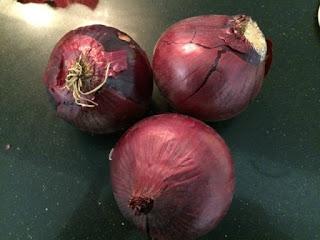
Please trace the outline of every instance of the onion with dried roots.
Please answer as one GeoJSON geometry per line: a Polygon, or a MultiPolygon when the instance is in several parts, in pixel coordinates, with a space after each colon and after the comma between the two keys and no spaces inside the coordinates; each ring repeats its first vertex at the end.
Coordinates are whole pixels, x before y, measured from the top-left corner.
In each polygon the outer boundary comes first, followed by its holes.
{"type": "Polygon", "coordinates": [[[232,16],[220,15],[209,15],[189,18],[178,22],[166,30],[159,39],[154,51],[153,62],[153,67],[156,83],[173,108],[179,112],[191,115],[203,120],[214,121],[229,119],[237,115],[247,107],[250,101],[254,99],[260,91],[264,77],[268,72],[271,62],[271,42],[266,40],[258,25],[250,17],[243,15],[232,16]]]}
{"type": "Polygon", "coordinates": [[[110,154],[112,187],[116,201],[123,215],[130,220],[153,240],[166,240],[195,239],[213,229],[226,213],[232,200],[235,185],[233,163],[228,147],[220,136],[211,128],[198,120],[180,114],[163,114],[147,118],[134,125],[121,138],[110,154]]]}
{"type": "Polygon", "coordinates": [[[144,115],[150,104],[152,93],[152,71],[149,62],[145,53],[131,37],[117,29],[101,25],[92,25],[79,28],[68,33],[57,43],[51,55],[44,77],[44,82],[47,87],[50,94],[56,103],[58,116],[70,122],[79,128],[92,133],[109,133],[124,129],[129,126],[144,115]]]}

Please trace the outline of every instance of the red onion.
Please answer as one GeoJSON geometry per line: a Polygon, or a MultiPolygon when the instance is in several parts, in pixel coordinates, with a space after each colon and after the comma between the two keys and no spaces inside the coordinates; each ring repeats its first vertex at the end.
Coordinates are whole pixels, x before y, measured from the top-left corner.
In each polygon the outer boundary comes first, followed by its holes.
{"type": "Polygon", "coordinates": [[[164,32],[158,41],[154,51],[153,66],[157,85],[162,93],[168,100],[174,109],[180,112],[188,114],[204,120],[214,121],[228,119],[233,117],[245,109],[251,100],[257,95],[261,88],[263,79],[271,64],[271,44],[267,48],[267,41],[256,23],[250,17],[242,15],[234,16],[214,15],[189,18],[176,23],[164,32]]]}
{"type": "Polygon", "coordinates": [[[134,222],[137,227],[145,232],[154,240],[194,239],[212,230],[225,214],[231,202],[234,190],[234,179],[233,162],[227,146],[221,137],[212,129],[198,120],[183,115],[173,114],[162,114],[153,116],[142,120],[127,131],[121,138],[110,155],[112,186],[115,198],[122,213],[125,217],[134,222]]]}
{"type": "Polygon", "coordinates": [[[114,28],[101,25],[93,25],[79,28],[68,33],[57,43],[51,55],[44,77],[44,81],[57,106],[57,112],[60,117],[72,123],[80,129],[94,133],[107,133],[116,131],[127,127],[144,114],[148,107],[151,99],[152,91],[152,71],[146,55],[136,42],[126,34],[114,28]]]}
{"type": "Polygon", "coordinates": [[[71,4],[73,3],[77,3],[85,5],[92,9],[95,9],[98,3],[98,0],[18,0],[18,2],[23,3],[45,3],[49,4],[54,7],[62,8],[66,8],[67,7],[71,4]]]}

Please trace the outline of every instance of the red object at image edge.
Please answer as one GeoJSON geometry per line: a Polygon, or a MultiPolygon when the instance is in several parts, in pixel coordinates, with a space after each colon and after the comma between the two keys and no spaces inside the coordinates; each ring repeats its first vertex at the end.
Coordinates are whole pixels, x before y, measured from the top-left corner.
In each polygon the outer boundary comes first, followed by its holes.
{"type": "Polygon", "coordinates": [[[45,3],[50,5],[54,7],[62,8],[66,8],[67,7],[71,4],[73,3],[77,3],[85,5],[92,9],[95,9],[98,3],[98,0],[19,0],[17,1],[24,4],[27,3],[37,3],[41,4],[45,3]]]}

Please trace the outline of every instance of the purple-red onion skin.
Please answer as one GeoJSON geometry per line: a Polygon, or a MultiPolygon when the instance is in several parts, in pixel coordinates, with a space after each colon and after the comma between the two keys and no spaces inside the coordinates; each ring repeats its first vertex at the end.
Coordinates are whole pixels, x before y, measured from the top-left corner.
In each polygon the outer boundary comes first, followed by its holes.
{"type": "Polygon", "coordinates": [[[226,213],[232,200],[235,184],[233,162],[228,148],[224,141],[214,130],[198,120],[180,114],[164,114],[153,116],[140,121],[128,130],[121,138],[110,155],[112,187],[116,201],[123,215],[134,223],[141,230],[148,233],[153,239],[162,240],[195,239],[213,229],[226,213]],[[153,206],[150,212],[145,215],[136,216],[128,204],[132,198],[140,196],[153,199],[153,206]]]}
{"type": "Polygon", "coordinates": [[[217,121],[231,118],[242,112],[257,95],[261,88],[264,77],[268,70],[271,64],[271,57],[268,56],[271,52],[271,44],[268,45],[267,57],[261,62],[258,54],[247,41],[234,34],[233,17],[224,15],[209,15],[189,18],[178,22],[170,27],[162,34],[155,47],[153,59],[153,67],[156,83],[162,93],[167,99],[173,108],[179,112],[193,116],[203,120],[212,121],[217,121]]]}
{"type": "Polygon", "coordinates": [[[18,2],[23,3],[32,3],[45,4],[49,4],[54,7],[63,8],[65,8],[69,6],[70,4],[77,3],[85,5],[93,10],[95,9],[98,4],[98,1],[100,0],[18,0],[18,2]]]}
{"type": "Polygon", "coordinates": [[[142,117],[148,108],[151,100],[153,83],[151,67],[145,53],[134,40],[120,30],[102,25],[92,25],[79,28],[68,33],[60,40],[52,51],[44,77],[44,82],[56,104],[58,116],[73,124],[80,129],[86,131],[100,134],[113,132],[124,129],[142,117]],[[84,51],[89,52],[91,62],[94,62],[94,72],[95,76],[92,80],[93,87],[102,82],[105,76],[105,66],[108,61],[113,62],[108,79],[104,86],[94,94],[94,101],[99,105],[92,108],[84,107],[77,105],[73,96],[65,87],[68,69],[84,51]]]}
{"type": "Polygon", "coordinates": [[[271,39],[266,39],[267,45],[267,56],[265,66],[265,76],[267,75],[271,67],[272,63],[273,51],[272,52],[273,46],[273,44],[271,39]]]}

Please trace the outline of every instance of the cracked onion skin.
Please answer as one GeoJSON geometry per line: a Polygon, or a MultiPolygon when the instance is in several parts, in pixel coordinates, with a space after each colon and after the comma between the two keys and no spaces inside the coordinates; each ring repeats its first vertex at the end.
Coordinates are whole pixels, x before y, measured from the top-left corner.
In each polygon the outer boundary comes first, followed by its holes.
{"type": "Polygon", "coordinates": [[[184,115],[171,113],[152,116],[139,122],[129,129],[120,139],[110,154],[112,188],[117,203],[123,215],[148,235],[151,240],[183,240],[195,239],[205,234],[214,228],[227,212],[233,197],[235,182],[233,163],[228,147],[223,140],[213,129],[196,119],[184,115]]]}
{"type": "Polygon", "coordinates": [[[124,129],[128,127],[143,116],[149,106],[151,100],[153,83],[152,78],[152,72],[150,64],[145,53],[133,39],[126,34],[117,29],[101,25],[92,25],[79,28],[69,32],[57,43],[51,54],[48,65],[45,72],[44,81],[49,93],[53,97],[56,107],[57,115],[67,121],[84,131],[100,134],[109,133],[124,129]],[[92,91],[93,93],[85,95],[80,93],[79,89],[85,93],[92,91]]]}
{"type": "Polygon", "coordinates": [[[271,41],[267,40],[257,25],[250,17],[243,15],[230,16],[222,15],[208,15],[189,18],[178,22],[167,29],[162,35],[155,46],[153,58],[153,69],[156,83],[161,92],[176,111],[187,114],[206,121],[216,121],[229,119],[242,112],[257,95],[261,88],[263,80],[271,65],[272,53],[271,41]]]}

